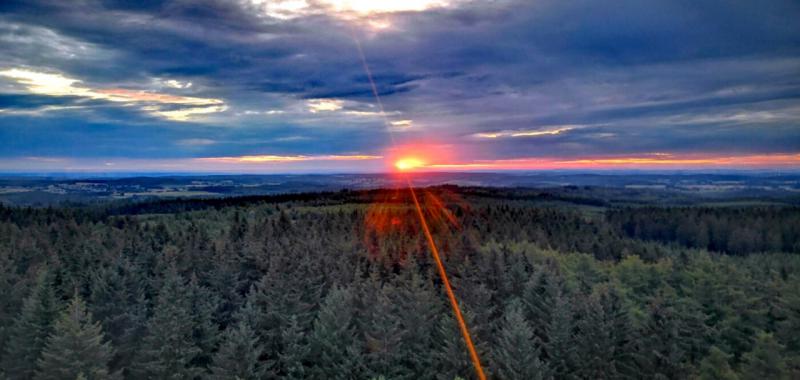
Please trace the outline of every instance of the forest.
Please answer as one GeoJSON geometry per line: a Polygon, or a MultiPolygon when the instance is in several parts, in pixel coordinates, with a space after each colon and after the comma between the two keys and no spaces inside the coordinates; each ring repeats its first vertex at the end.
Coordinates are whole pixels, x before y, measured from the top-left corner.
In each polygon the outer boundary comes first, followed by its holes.
{"type": "MultiPolygon", "coordinates": [[[[0,379],[474,379],[475,374],[434,265],[407,189],[164,201],[39,208],[0,206],[0,379]]],[[[419,198],[489,379],[798,379],[800,373],[800,207],[784,204],[619,205],[590,197],[533,196],[520,190],[469,190],[449,185],[418,189],[419,198]]]]}

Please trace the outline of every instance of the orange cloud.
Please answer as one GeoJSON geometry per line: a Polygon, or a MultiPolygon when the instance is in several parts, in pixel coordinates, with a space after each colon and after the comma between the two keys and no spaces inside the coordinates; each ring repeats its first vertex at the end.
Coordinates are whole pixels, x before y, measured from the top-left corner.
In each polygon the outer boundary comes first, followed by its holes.
{"type": "Polygon", "coordinates": [[[383,156],[363,155],[289,155],[285,156],[277,155],[251,155],[247,156],[213,157],[201,158],[195,159],[198,161],[216,163],[281,163],[307,161],[350,161],[373,160],[383,159],[383,156]]]}
{"type": "Polygon", "coordinates": [[[730,156],[732,155],[689,155],[677,156],[666,153],[654,153],[649,155],[582,158],[573,159],[545,158],[528,158],[497,160],[479,160],[471,162],[427,164],[425,168],[437,170],[536,170],[559,169],[602,169],[625,168],[752,168],[779,167],[795,167],[800,168],[800,154],[771,154],[730,156]]]}
{"type": "Polygon", "coordinates": [[[147,102],[188,105],[207,105],[222,104],[222,100],[216,99],[189,97],[143,91],[137,90],[132,90],[117,88],[99,89],[94,91],[95,93],[105,95],[107,100],[116,101],[147,102]]]}

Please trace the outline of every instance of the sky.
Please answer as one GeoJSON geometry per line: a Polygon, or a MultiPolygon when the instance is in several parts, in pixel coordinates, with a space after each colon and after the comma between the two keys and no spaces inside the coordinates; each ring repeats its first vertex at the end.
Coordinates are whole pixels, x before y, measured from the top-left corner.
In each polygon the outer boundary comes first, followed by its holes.
{"type": "Polygon", "coordinates": [[[0,3],[0,172],[219,172],[242,173],[329,172],[379,172],[399,168],[409,170],[668,169],[725,168],[766,169],[800,169],[800,3],[795,0],[632,0],[606,1],[504,0],[263,0],[105,1],[5,0],[0,3]]]}

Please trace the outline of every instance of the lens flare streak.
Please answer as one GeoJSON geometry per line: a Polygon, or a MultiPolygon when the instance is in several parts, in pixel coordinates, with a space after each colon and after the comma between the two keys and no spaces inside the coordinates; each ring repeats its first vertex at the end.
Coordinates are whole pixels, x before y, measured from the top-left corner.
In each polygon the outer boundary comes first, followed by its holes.
{"type": "MultiPolygon", "coordinates": [[[[435,262],[445,291],[466,346],[476,374],[479,380],[486,380],[486,376],[466,322],[463,316],[455,294],[451,286],[439,251],[432,234],[410,178],[406,175],[405,179],[420,221],[421,228],[435,262]]],[[[382,117],[384,126],[389,133],[392,146],[396,145],[390,122],[386,116],[383,104],[360,42],[355,33],[351,33],[352,37],[355,42],[360,60],[370,84],[372,91],[382,117]]],[[[424,165],[420,160],[415,160],[412,165],[401,164],[402,160],[395,163],[398,171],[406,171],[424,165]]]]}
{"type": "Polygon", "coordinates": [[[445,290],[466,345],[477,376],[481,380],[486,380],[486,378],[477,352],[471,338],[471,335],[461,312],[460,307],[451,286],[437,246],[431,232],[411,181],[407,177],[407,182],[420,222],[422,229],[435,262],[445,290]]]}

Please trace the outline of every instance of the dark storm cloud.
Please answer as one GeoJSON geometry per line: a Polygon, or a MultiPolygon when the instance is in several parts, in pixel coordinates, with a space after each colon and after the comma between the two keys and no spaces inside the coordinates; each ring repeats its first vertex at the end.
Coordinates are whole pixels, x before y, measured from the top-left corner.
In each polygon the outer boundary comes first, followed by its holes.
{"type": "Polygon", "coordinates": [[[380,117],[374,117],[372,93],[352,35],[358,37],[391,120],[412,120],[414,128],[396,133],[399,142],[433,139],[458,145],[487,159],[544,156],[617,155],[658,152],[779,153],[800,151],[800,2],[776,0],[767,3],[716,1],[622,1],[611,3],[591,1],[456,1],[451,7],[379,16],[392,26],[382,30],[315,11],[288,19],[271,18],[250,2],[204,1],[85,1],[79,2],[3,1],[0,10],[0,70],[20,67],[59,73],[93,89],[123,88],[208,99],[222,99],[226,107],[185,121],[170,120],[142,106],[24,93],[24,85],[0,77],[0,133],[16,144],[0,148],[0,156],[61,155],[143,157],[187,157],[208,155],[380,153],[389,143],[380,117]],[[500,131],[535,131],[566,125],[579,126],[560,134],[486,139],[475,135],[500,131]],[[329,110],[310,113],[306,102],[317,98],[343,102],[329,110]],[[34,115],[7,111],[69,105],[81,101],[82,109],[50,109],[34,115]]]}

